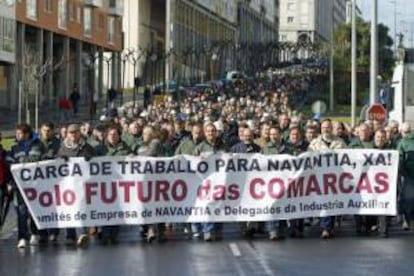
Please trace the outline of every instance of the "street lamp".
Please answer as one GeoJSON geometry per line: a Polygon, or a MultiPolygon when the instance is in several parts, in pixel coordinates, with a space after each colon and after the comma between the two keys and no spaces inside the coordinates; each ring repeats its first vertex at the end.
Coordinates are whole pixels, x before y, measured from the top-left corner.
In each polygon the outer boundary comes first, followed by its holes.
{"type": "MultiPolygon", "coordinates": [[[[88,70],[87,79],[88,77],[88,85],[91,85],[91,80],[95,73],[95,63],[96,61],[99,57],[99,53],[83,53],[83,55],[82,60],[84,65],[88,70]]],[[[89,87],[90,94],[89,95],[89,99],[90,103],[89,108],[89,114],[91,120],[96,113],[96,104],[98,104],[94,101],[95,87],[95,82],[93,82],[91,87],[89,87]]]]}
{"type": "Polygon", "coordinates": [[[141,48],[135,49],[131,48],[130,50],[129,59],[131,63],[133,66],[134,86],[133,91],[133,110],[135,110],[136,104],[136,93],[138,88],[137,86],[137,82],[136,67],[143,54],[143,50],[142,52],[141,48]]]}
{"type": "Polygon", "coordinates": [[[109,99],[108,99],[110,94],[109,92],[111,88],[110,85],[110,73],[109,75],[110,68],[110,64],[112,60],[112,57],[110,57],[104,56],[103,59],[104,61],[107,65],[107,93],[105,102],[105,106],[108,111],[108,105],[109,99]]]}
{"type": "Polygon", "coordinates": [[[123,105],[123,99],[125,87],[126,66],[126,64],[128,61],[130,57],[129,57],[131,54],[131,49],[124,49],[121,54],[121,60],[123,67],[122,82],[122,86],[120,98],[120,105],[123,105]]]}

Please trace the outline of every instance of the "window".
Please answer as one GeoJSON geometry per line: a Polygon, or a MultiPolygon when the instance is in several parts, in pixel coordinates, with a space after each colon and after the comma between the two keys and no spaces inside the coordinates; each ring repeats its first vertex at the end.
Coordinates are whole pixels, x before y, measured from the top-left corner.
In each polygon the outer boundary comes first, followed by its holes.
{"type": "Polygon", "coordinates": [[[113,16],[109,16],[108,19],[108,29],[107,27],[108,35],[108,42],[110,43],[114,43],[115,41],[115,18],[113,16]]]}
{"type": "Polygon", "coordinates": [[[287,10],[290,11],[294,11],[295,7],[295,3],[293,2],[288,2],[287,5],[287,10]]]}
{"type": "Polygon", "coordinates": [[[53,11],[53,0],[45,0],[44,2],[44,6],[45,12],[52,13],[53,11]]]}
{"type": "Polygon", "coordinates": [[[77,14],[76,19],[77,17],[77,22],[81,23],[81,17],[82,19],[81,12],[81,8],[78,4],[77,9],[77,14]]]}
{"type": "Polygon", "coordinates": [[[69,19],[70,21],[74,21],[75,20],[76,12],[75,6],[74,2],[70,2],[69,5],[69,19]]]}
{"type": "Polygon", "coordinates": [[[0,37],[3,41],[3,43],[0,43],[1,47],[1,50],[6,51],[4,52],[14,53],[15,47],[15,22],[13,19],[9,19],[1,17],[0,18],[0,29],[1,27],[0,33],[2,33],[2,37],[0,37]]]}
{"type": "Polygon", "coordinates": [[[92,35],[92,9],[89,7],[84,7],[83,14],[83,19],[84,35],[88,37],[91,37],[92,35]]]}
{"type": "Polygon", "coordinates": [[[289,16],[288,18],[287,16],[287,22],[289,23],[293,23],[294,19],[294,17],[293,16],[289,16]]]}
{"type": "Polygon", "coordinates": [[[100,13],[99,18],[98,24],[99,30],[103,30],[104,26],[104,20],[105,22],[104,17],[104,16],[105,15],[101,14],[100,13]]]}
{"type": "Polygon", "coordinates": [[[37,0],[27,0],[26,3],[26,17],[33,20],[37,20],[37,0]]]}
{"type": "Polygon", "coordinates": [[[58,26],[61,28],[66,29],[67,27],[67,7],[68,5],[67,0],[59,0],[58,13],[58,26]]]}

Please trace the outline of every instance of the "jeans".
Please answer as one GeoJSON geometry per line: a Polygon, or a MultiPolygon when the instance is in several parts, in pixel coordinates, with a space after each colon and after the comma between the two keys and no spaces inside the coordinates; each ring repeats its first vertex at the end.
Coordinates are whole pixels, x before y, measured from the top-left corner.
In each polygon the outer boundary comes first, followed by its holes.
{"type": "Polygon", "coordinates": [[[268,232],[275,231],[279,233],[279,234],[283,234],[284,230],[286,226],[286,221],[282,220],[278,221],[279,220],[275,221],[270,221],[266,222],[265,227],[266,225],[266,229],[268,232]]]}
{"type": "Polygon", "coordinates": [[[16,193],[15,203],[15,207],[17,216],[18,238],[19,240],[22,239],[28,239],[31,233],[33,235],[37,235],[40,233],[39,232],[35,224],[33,219],[31,217],[28,209],[24,202],[23,198],[22,197],[18,191],[16,193]],[[29,231],[28,222],[30,219],[30,233],[29,231]]]}
{"type": "Polygon", "coordinates": [[[201,233],[199,232],[208,233],[212,233],[221,231],[222,227],[222,224],[220,223],[193,223],[192,226],[192,232],[195,233],[201,233]]]}
{"type": "Polygon", "coordinates": [[[326,230],[330,231],[333,230],[334,226],[335,217],[330,216],[328,217],[322,217],[321,220],[321,226],[322,230],[326,230]]]}
{"type": "MultiPolygon", "coordinates": [[[[30,234],[29,232],[28,221],[30,217],[30,215],[26,205],[22,204],[15,206],[17,215],[18,237],[18,239],[28,239],[30,234]]],[[[38,234],[38,232],[35,224],[33,220],[34,219],[30,219],[30,230],[31,234],[36,235],[38,234]]]]}

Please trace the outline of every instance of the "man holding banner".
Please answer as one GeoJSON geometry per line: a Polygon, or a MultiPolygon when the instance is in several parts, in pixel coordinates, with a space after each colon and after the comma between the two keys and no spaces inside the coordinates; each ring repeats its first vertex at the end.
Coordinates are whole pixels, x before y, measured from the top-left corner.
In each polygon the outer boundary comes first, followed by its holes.
{"type": "MultiPolygon", "coordinates": [[[[57,156],[64,159],[66,161],[68,161],[70,157],[84,157],[88,161],[95,156],[95,151],[92,146],[90,146],[82,136],[81,131],[81,126],[78,124],[69,124],[67,131],[67,135],[66,139],[62,142],[58,152],[57,156]]],[[[67,228],[66,244],[71,246],[76,244],[83,247],[88,245],[89,241],[88,231],[87,227],[82,229],[82,233],[77,240],[76,228],[67,228]]]]}
{"type": "MultiPolygon", "coordinates": [[[[98,152],[103,156],[126,156],[132,153],[130,149],[125,142],[121,140],[122,131],[120,125],[110,125],[107,129],[105,142],[97,148],[97,152],[98,152]]],[[[104,246],[109,243],[117,243],[117,241],[119,230],[119,226],[103,226],[101,236],[101,242],[104,246]]]]}
{"type": "MultiPolygon", "coordinates": [[[[343,140],[333,135],[333,128],[332,123],[330,119],[324,119],[321,124],[321,135],[310,143],[309,150],[319,152],[330,151],[328,150],[344,149],[346,146],[343,140]]],[[[334,226],[334,217],[327,216],[322,218],[321,221],[322,232],[321,237],[323,239],[328,239],[332,237],[332,233],[334,226]]]]}
{"type": "MultiPolygon", "coordinates": [[[[270,141],[266,144],[262,150],[262,153],[265,155],[290,154],[289,153],[288,149],[283,141],[282,135],[282,131],[279,127],[275,126],[271,126],[269,131],[270,135],[270,141]]],[[[284,237],[286,225],[286,221],[270,221],[266,223],[268,234],[269,232],[269,239],[273,241],[285,238],[284,237]]]]}
{"type": "MultiPolygon", "coordinates": [[[[194,155],[198,156],[202,156],[203,154],[210,153],[214,153],[225,152],[224,147],[219,139],[218,133],[216,128],[213,123],[208,123],[204,126],[205,140],[198,145],[195,150],[194,155]]],[[[204,236],[204,240],[209,242],[215,239],[219,239],[221,235],[221,231],[222,225],[218,223],[213,223],[210,222],[202,224],[202,231],[204,236]]],[[[197,223],[193,225],[193,233],[199,233],[201,225],[197,223]]]]}
{"type": "MultiPolygon", "coordinates": [[[[22,123],[24,124],[17,125],[15,129],[16,136],[16,143],[12,148],[8,158],[9,163],[14,164],[36,162],[41,161],[45,153],[45,149],[43,145],[37,137],[35,137],[31,128],[28,124],[22,123]]],[[[17,247],[22,248],[26,247],[26,241],[29,235],[28,222],[30,219],[30,245],[39,245],[39,234],[41,234],[42,241],[44,240],[46,235],[45,231],[39,231],[30,215],[27,207],[20,192],[21,191],[16,191],[16,206],[18,233],[18,242],[17,247]]]]}
{"type": "MultiPolygon", "coordinates": [[[[307,151],[309,145],[306,141],[302,139],[301,134],[300,128],[295,126],[290,128],[289,138],[286,144],[287,150],[292,156],[297,156],[307,151]]],[[[289,230],[290,237],[296,238],[304,238],[304,218],[300,219],[289,220],[290,225],[289,230]]]]}

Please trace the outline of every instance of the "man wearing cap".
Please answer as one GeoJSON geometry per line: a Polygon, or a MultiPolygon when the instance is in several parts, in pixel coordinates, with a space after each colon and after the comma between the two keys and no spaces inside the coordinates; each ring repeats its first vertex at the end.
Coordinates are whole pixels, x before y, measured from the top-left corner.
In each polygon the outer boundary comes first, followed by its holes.
{"type": "MultiPolygon", "coordinates": [[[[84,157],[88,161],[96,155],[94,148],[88,144],[84,138],[81,133],[81,128],[79,124],[70,124],[68,127],[66,139],[62,142],[58,152],[57,156],[62,158],[66,161],[68,161],[70,157],[84,157]]],[[[82,228],[82,233],[77,240],[76,237],[76,229],[74,228],[67,229],[66,244],[69,245],[73,245],[76,243],[80,246],[86,246],[89,242],[89,238],[87,228],[82,228]]]]}

